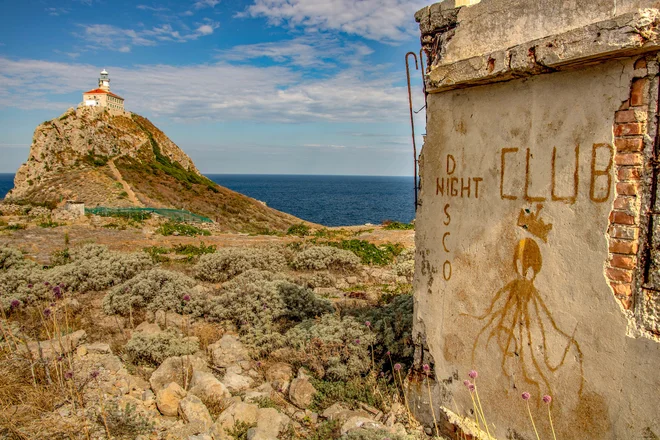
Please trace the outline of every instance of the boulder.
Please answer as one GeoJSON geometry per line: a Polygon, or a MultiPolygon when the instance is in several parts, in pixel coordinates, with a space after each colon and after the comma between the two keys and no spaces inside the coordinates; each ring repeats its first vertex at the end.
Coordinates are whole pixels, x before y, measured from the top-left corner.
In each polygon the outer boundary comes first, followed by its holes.
{"type": "Polygon", "coordinates": [[[88,350],[88,352],[92,353],[105,354],[110,354],[111,352],[111,348],[109,344],[100,342],[90,344],[86,344],[86,346],[88,350]]]}
{"type": "Polygon", "coordinates": [[[247,402],[253,402],[257,400],[271,397],[274,391],[272,387],[268,382],[265,382],[254,390],[250,390],[245,393],[244,400],[247,402]]]}
{"type": "Polygon", "coordinates": [[[253,424],[257,423],[259,408],[256,404],[245,403],[241,402],[235,402],[219,415],[211,430],[212,435],[217,439],[232,439],[226,432],[234,427],[236,423],[241,422],[249,424],[253,424]]]}
{"type": "Polygon", "coordinates": [[[175,382],[172,382],[163,389],[158,392],[156,398],[156,405],[161,414],[168,416],[177,416],[180,402],[187,394],[183,388],[175,382]]]}
{"type": "MultiPolygon", "coordinates": [[[[27,346],[35,359],[52,359],[58,356],[70,353],[74,351],[86,337],[86,332],[83,330],[79,330],[60,337],[56,337],[50,340],[28,342],[27,346]]],[[[21,345],[19,349],[20,351],[25,352],[25,347],[21,345]]]]}
{"type": "Polygon", "coordinates": [[[372,419],[366,417],[358,416],[353,416],[344,423],[341,428],[341,432],[342,436],[352,431],[361,429],[368,430],[385,430],[386,428],[384,425],[372,419]]]}
{"type": "Polygon", "coordinates": [[[150,323],[146,321],[144,321],[135,328],[134,331],[150,335],[156,334],[161,332],[162,331],[159,325],[155,323],[150,323]]]}
{"type": "Polygon", "coordinates": [[[152,390],[156,393],[172,382],[176,382],[183,387],[185,385],[184,380],[192,369],[192,374],[196,371],[210,372],[205,360],[195,356],[174,356],[166,359],[152,374],[149,380],[152,390]]]}
{"type": "Polygon", "coordinates": [[[265,375],[266,379],[273,387],[275,389],[281,392],[286,393],[288,390],[293,374],[293,370],[292,366],[283,362],[278,362],[271,365],[266,371],[265,375]]]}
{"type": "Polygon", "coordinates": [[[181,418],[189,424],[198,425],[202,427],[200,430],[202,432],[208,430],[213,424],[212,418],[207,408],[201,400],[196,396],[189,393],[186,397],[180,400],[178,408],[178,412],[181,418]]]}
{"type": "Polygon", "coordinates": [[[234,371],[228,371],[225,375],[222,382],[228,390],[234,393],[246,390],[250,388],[255,381],[250,377],[235,373],[234,371]]]}
{"type": "Polygon", "coordinates": [[[239,363],[250,359],[247,348],[245,347],[235,335],[225,334],[220,340],[208,347],[214,365],[222,368],[226,368],[239,363]]]}
{"type": "Polygon", "coordinates": [[[273,408],[262,408],[258,410],[257,421],[257,426],[248,430],[248,440],[273,440],[277,439],[279,434],[286,429],[291,421],[289,417],[273,408]]]}
{"type": "Polygon", "coordinates": [[[311,404],[316,391],[315,389],[307,377],[300,377],[293,380],[289,388],[289,397],[292,403],[301,409],[305,409],[311,404]]]}
{"type": "Polygon", "coordinates": [[[366,411],[362,410],[352,410],[346,407],[340,403],[335,403],[324,411],[321,415],[325,418],[331,421],[338,421],[338,423],[343,425],[347,420],[353,417],[358,417],[369,418],[370,414],[366,411]]]}
{"type": "Polygon", "coordinates": [[[225,385],[218,380],[212,373],[203,371],[194,371],[191,380],[189,392],[194,395],[205,401],[221,401],[232,396],[231,394],[225,385]]]}

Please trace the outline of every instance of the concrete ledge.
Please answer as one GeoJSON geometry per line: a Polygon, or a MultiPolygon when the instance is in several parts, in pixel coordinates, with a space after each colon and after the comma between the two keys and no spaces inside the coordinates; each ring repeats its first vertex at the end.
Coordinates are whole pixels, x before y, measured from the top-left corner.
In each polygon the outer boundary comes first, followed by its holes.
{"type": "Polygon", "coordinates": [[[600,22],[556,35],[535,40],[506,49],[497,51],[448,64],[435,65],[427,76],[426,86],[429,93],[436,93],[449,90],[505,81],[561,70],[565,70],[618,57],[628,57],[648,52],[660,51],[660,11],[656,9],[645,9],[637,12],[621,15],[613,19],[600,22]]]}

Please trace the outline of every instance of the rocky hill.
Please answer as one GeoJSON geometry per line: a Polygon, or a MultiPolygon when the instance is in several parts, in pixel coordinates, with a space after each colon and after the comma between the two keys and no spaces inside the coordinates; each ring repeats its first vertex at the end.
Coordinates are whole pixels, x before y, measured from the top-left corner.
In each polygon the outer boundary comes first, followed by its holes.
{"type": "Polygon", "coordinates": [[[88,206],[123,207],[151,207],[185,209],[212,219],[226,230],[252,232],[284,229],[300,220],[290,215],[269,208],[260,202],[215,184],[200,173],[190,158],[161,131],[146,118],[130,112],[114,113],[97,109],[81,107],[77,109],[72,108],[59,117],[41,124],[35,130],[28,160],[17,171],[14,187],[5,199],[57,205],[71,199],[84,202],[88,206]]]}

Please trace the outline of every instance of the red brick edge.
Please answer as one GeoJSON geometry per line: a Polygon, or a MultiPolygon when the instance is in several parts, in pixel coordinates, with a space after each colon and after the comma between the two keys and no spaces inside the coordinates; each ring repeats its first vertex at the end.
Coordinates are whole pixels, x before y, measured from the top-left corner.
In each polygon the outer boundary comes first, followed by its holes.
{"type": "Polygon", "coordinates": [[[638,254],[641,223],[642,179],[644,162],[645,136],[648,131],[650,78],[648,72],[646,59],[642,58],[636,61],[629,99],[624,102],[616,113],[613,128],[615,151],[615,198],[609,220],[608,234],[609,238],[609,257],[605,272],[606,276],[615,296],[625,310],[631,310],[633,306],[634,277],[640,272],[636,271],[639,258],[638,254]]]}

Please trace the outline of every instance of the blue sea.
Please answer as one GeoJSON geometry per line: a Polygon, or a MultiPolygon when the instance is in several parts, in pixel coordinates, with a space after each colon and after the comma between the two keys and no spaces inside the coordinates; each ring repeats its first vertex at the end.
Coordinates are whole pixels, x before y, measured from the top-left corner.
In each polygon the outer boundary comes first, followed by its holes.
{"type": "MultiPolygon", "coordinates": [[[[409,222],[414,219],[414,190],[412,177],[358,176],[281,175],[236,175],[208,174],[207,177],[220,185],[265,202],[271,207],[309,221],[328,226],[337,226],[358,225],[368,223],[379,224],[386,220],[409,222]]],[[[13,174],[0,174],[0,196],[4,196],[13,186],[13,174]]]]}

